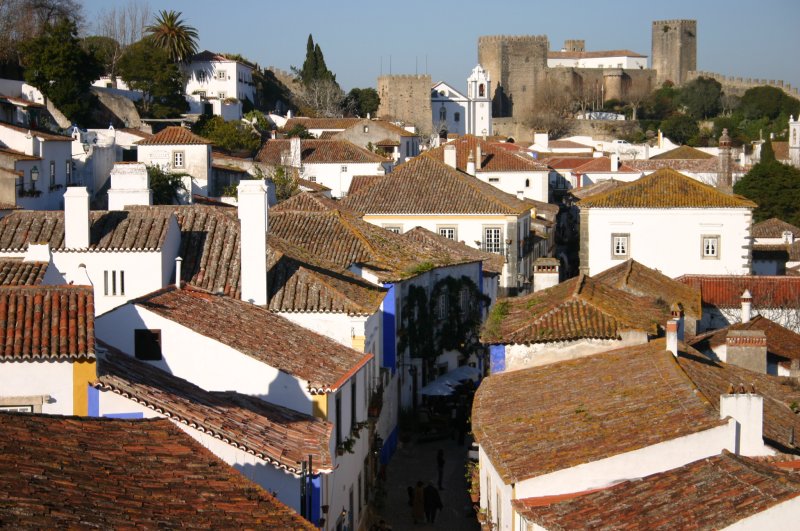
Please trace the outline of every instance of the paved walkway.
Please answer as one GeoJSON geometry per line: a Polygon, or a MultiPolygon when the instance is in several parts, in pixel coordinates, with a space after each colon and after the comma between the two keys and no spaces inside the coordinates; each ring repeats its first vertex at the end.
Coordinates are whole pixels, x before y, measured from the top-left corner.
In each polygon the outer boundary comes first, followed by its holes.
{"type": "Polygon", "coordinates": [[[411,442],[398,449],[388,466],[386,483],[387,497],[385,507],[380,517],[392,526],[393,531],[414,530],[479,530],[480,527],[472,510],[472,506],[465,477],[465,460],[471,440],[468,436],[465,445],[460,447],[451,439],[421,443],[411,442]],[[407,486],[416,485],[417,481],[432,482],[436,486],[437,478],[437,468],[436,455],[440,448],[444,450],[445,460],[443,483],[444,490],[439,491],[444,508],[437,514],[435,523],[414,525],[411,508],[408,504],[407,486]]]}

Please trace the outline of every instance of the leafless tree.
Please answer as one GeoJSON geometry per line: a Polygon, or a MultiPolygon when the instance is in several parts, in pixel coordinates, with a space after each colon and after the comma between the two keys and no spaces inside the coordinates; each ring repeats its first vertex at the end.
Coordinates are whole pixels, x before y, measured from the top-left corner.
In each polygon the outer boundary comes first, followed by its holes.
{"type": "Polygon", "coordinates": [[[96,34],[113,40],[116,44],[108,57],[108,64],[105,65],[107,73],[111,76],[112,80],[116,84],[117,65],[125,50],[128,46],[138,41],[143,37],[144,31],[151,17],[151,10],[149,4],[144,0],[128,0],[125,4],[117,5],[115,4],[99,13],[95,28],[96,34]]]}
{"type": "Polygon", "coordinates": [[[736,108],[740,105],[741,99],[740,97],[736,95],[723,92],[720,98],[720,102],[722,109],[722,114],[725,116],[730,116],[736,108]]]}
{"type": "Polygon", "coordinates": [[[632,109],[632,120],[637,120],[637,116],[638,110],[651,93],[650,87],[640,84],[632,83],[625,95],[625,99],[632,109]]]}
{"type": "Polygon", "coordinates": [[[335,81],[325,79],[323,80],[315,80],[311,82],[306,86],[300,88],[296,95],[298,101],[303,111],[307,114],[312,114],[317,117],[336,117],[342,114],[341,104],[345,94],[335,81]]]}
{"type": "Polygon", "coordinates": [[[575,107],[581,115],[585,114],[595,99],[595,89],[590,83],[586,83],[581,79],[573,88],[571,93],[573,102],[575,107]]]}
{"type": "Polygon", "coordinates": [[[0,0],[0,61],[19,62],[21,53],[20,44],[40,35],[46,24],[53,24],[59,20],[65,18],[72,20],[80,27],[83,21],[82,6],[78,0],[0,0]]]}
{"type": "Polygon", "coordinates": [[[527,126],[535,129],[548,131],[550,138],[558,138],[564,136],[570,131],[572,126],[571,119],[573,104],[573,94],[569,91],[564,89],[563,85],[556,80],[544,80],[541,88],[536,93],[536,108],[530,119],[525,122],[527,126]]]}

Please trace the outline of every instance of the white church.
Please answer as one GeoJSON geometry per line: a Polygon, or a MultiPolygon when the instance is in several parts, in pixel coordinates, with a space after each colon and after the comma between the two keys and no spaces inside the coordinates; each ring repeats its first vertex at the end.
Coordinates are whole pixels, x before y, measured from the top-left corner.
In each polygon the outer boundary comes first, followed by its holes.
{"type": "Polygon", "coordinates": [[[438,82],[432,87],[431,98],[432,120],[436,132],[461,135],[468,134],[479,136],[492,136],[491,100],[490,79],[488,72],[479,64],[472,71],[467,81],[467,95],[465,96],[453,87],[444,82],[438,82]]]}

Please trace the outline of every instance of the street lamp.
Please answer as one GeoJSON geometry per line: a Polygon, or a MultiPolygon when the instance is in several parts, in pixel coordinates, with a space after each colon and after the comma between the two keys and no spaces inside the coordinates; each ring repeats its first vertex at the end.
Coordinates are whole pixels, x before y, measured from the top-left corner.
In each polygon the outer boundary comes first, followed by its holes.
{"type": "Polygon", "coordinates": [[[36,182],[38,181],[39,176],[39,172],[38,167],[34,165],[30,171],[30,173],[32,184],[32,189],[35,189],[36,182]]]}

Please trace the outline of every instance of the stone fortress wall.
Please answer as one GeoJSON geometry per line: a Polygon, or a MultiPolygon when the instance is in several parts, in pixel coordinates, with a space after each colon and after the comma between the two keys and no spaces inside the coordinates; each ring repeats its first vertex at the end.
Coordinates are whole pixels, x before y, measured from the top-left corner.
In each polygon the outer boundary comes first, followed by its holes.
{"type": "Polygon", "coordinates": [[[432,78],[427,73],[418,75],[383,75],[378,78],[377,89],[380,100],[378,112],[378,117],[394,120],[399,120],[416,126],[421,133],[426,135],[431,134],[433,127],[432,121],[431,98],[432,78]]]}
{"type": "Polygon", "coordinates": [[[773,80],[727,76],[713,72],[701,71],[689,71],[687,74],[687,81],[691,81],[700,77],[713,78],[721,84],[722,88],[725,93],[740,96],[747,90],[751,88],[763,86],[770,86],[781,89],[789,96],[800,99],[800,91],[789,84],[781,80],[773,80]]]}

